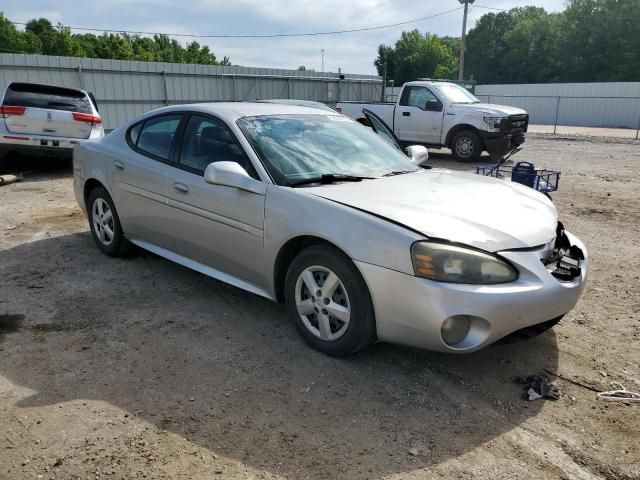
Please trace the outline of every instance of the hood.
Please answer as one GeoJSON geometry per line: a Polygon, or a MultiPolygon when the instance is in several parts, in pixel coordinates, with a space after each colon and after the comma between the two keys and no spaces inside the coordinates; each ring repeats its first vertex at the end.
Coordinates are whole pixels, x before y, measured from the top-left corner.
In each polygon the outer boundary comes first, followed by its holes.
{"type": "Polygon", "coordinates": [[[510,106],[484,103],[476,103],[474,104],[455,104],[456,109],[464,111],[470,111],[477,112],[479,111],[487,115],[496,116],[523,115],[527,113],[526,111],[520,108],[510,106]]]}
{"type": "Polygon", "coordinates": [[[509,249],[534,247],[548,243],[556,236],[557,212],[555,206],[543,195],[527,187],[508,181],[468,173],[439,169],[431,169],[413,173],[353,183],[346,183],[307,188],[306,192],[359,209],[403,225],[428,237],[444,239],[469,245],[491,252],[509,249]]]}

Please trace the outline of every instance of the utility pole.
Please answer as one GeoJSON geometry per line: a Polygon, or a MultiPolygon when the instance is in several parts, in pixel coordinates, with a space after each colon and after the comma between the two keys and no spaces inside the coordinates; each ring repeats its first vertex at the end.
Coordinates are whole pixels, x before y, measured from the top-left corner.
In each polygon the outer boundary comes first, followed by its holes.
{"type": "Polygon", "coordinates": [[[321,49],[322,61],[321,68],[321,72],[324,73],[324,54],[325,50],[323,49],[321,49]]]}
{"type": "Polygon", "coordinates": [[[463,23],[462,30],[460,48],[460,56],[459,73],[458,80],[464,80],[464,56],[465,46],[466,26],[468,10],[468,5],[473,4],[476,0],[458,0],[460,4],[464,5],[463,23]]]}
{"type": "Polygon", "coordinates": [[[386,60],[383,66],[383,80],[381,92],[381,102],[385,102],[386,100],[386,93],[387,73],[387,65],[386,60]]]}

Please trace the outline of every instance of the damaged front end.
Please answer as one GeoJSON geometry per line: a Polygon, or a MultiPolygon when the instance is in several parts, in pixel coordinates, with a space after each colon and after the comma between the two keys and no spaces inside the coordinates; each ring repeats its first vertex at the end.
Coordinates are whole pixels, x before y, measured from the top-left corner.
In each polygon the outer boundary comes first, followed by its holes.
{"type": "Polygon", "coordinates": [[[540,259],[549,272],[560,281],[567,282],[572,281],[576,278],[580,277],[582,273],[580,263],[585,257],[584,253],[580,247],[572,245],[565,231],[564,226],[561,222],[558,222],[555,241],[551,255],[540,259]]]}

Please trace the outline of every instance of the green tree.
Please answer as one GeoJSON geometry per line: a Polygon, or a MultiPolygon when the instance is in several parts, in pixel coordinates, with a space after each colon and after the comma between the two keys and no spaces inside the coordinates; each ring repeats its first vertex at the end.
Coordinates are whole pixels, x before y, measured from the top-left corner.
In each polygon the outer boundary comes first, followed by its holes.
{"type": "Polygon", "coordinates": [[[0,52],[35,53],[49,55],[129,60],[170,62],[175,63],[192,63],[210,65],[231,65],[230,59],[226,56],[219,60],[209,47],[194,41],[183,46],[176,40],[164,35],[155,35],[151,37],[144,37],[122,33],[107,33],[97,36],[93,34],[72,34],[70,29],[60,24],[54,26],[48,19],[42,18],[30,20],[23,31],[19,31],[0,11],[0,52]]]}
{"type": "Polygon", "coordinates": [[[95,45],[95,53],[98,58],[106,58],[122,60],[128,60],[133,59],[134,53],[129,38],[123,35],[111,34],[106,33],[97,38],[97,41],[95,45]]]}
{"type": "Polygon", "coordinates": [[[638,0],[569,0],[564,12],[550,14],[537,7],[516,8],[505,12],[484,14],[468,33],[465,72],[474,75],[475,79],[484,83],[516,83],[616,81],[637,81],[640,76],[640,34],[635,13],[638,7],[638,0]]]}
{"type": "Polygon", "coordinates": [[[396,85],[422,77],[451,78],[457,70],[456,63],[456,56],[450,46],[441,41],[440,37],[428,33],[422,34],[417,30],[403,32],[394,47],[381,45],[378,49],[378,56],[374,63],[380,75],[382,75],[385,61],[387,65],[387,77],[394,79],[396,85]]]}
{"type": "Polygon", "coordinates": [[[638,25],[638,9],[639,5],[637,0],[571,0],[562,15],[561,24],[562,36],[560,40],[559,62],[564,66],[560,76],[562,81],[638,81],[640,77],[640,29],[638,25]]]}
{"type": "Polygon", "coordinates": [[[30,32],[21,32],[17,30],[13,23],[9,20],[0,12],[0,52],[13,53],[40,53],[42,50],[42,45],[40,40],[37,36],[30,32]]]}
{"type": "Polygon", "coordinates": [[[378,50],[378,56],[374,62],[374,65],[378,71],[378,75],[383,76],[385,75],[385,67],[386,69],[386,78],[395,80],[396,74],[396,57],[394,48],[386,45],[379,45],[378,50]]]}

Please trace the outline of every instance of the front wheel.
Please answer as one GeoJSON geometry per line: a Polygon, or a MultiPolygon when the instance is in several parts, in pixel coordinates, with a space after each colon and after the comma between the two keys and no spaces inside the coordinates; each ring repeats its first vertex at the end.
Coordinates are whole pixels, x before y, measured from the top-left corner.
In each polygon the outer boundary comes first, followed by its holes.
{"type": "Polygon", "coordinates": [[[452,140],[451,149],[454,157],[460,161],[469,162],[473,162],[478,161],[483,149],[483,144],[481,138],[477,133],[471,130],[465,130],[456,134],[452,140]]]}
{"type": "Polygon", "coordinates": [[[342,357],[350,355],[370,345],[376,339],[374,310],[368,289],[360,273],[350,259],[340,252],[332,248],[323,246],[314,246],[305,250],[296,257],[289,267],[285,280],[285,299],[288,315],[306,342],[315,349],[330,356],[342,357]]]}

